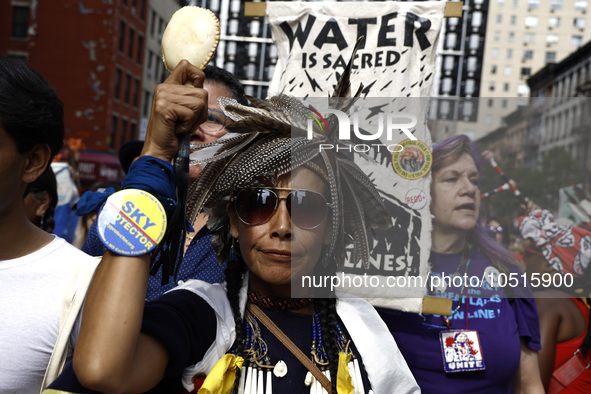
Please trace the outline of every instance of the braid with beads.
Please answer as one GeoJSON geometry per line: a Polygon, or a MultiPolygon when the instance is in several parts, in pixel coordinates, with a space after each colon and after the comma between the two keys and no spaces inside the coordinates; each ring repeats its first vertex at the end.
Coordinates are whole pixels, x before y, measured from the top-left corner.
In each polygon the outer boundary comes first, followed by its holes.
{"type": "MultiPolygon", "coordinates": [[[[236,337],[233,347],[237,356],[244,357],[244,328],[242,316],[240,309],[239,295],[243,280],[242,281],[243,276],[246,271],[246,267],[238,251],[239,257],[234,259],[228,259],[227,267],[224,272],[226,281],[227,297],[234,317],[235,325],[236,337]]],[[[237,392],[241,371],[237,368],[234,388],[234,392],[237,392]]]]}
{"type": "Polygon", "coordinates": [[[320,319],[322,336],[324,349],[328,357],[332,388],[332,393],[337,393],[336,387],[339,355],[339,349],[337,339],[337,325],[336,298],[321,298],[315,300],[317,306],[320,319]]]}

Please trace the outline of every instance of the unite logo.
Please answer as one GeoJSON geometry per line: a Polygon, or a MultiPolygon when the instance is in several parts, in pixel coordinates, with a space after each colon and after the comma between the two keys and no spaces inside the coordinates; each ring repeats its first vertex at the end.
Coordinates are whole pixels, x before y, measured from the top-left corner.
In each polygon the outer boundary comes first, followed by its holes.
{"type": "Polygon", "coordinates": [[[417,125],[417,117],[411,113],[397,112],[378,113],[371,119],[377,121],[377,131],[374,123],[374,133],[365,126],[360,126],[360,121],[362,115],[357,111],[353,112],[350,116],[342,111],[335,109],[323,109],[321,113],[315,109],[307,108],[310,112],[307,124],[307,138],[312,141],[314,132],[314,123],[316,123],[323,132],[328,132],[328,127],[325,118],[328,114],[335,115],[338,122],[338,139],[343,142],[351,141],[351,132],[353,131],[355,137],[363,141],[374,141],[378,143],[370,144],[357,144],[341,146],[335,146],[332,144],[320,144],[319,149],[328,149],[345,150],[359,152],[369,152],[372,146],[379,148],[384,145],[391,152],[401,152],[404,148],[399,144],[392,144],[388,145],[380,143],[380,139],[384,136],[386,141],[393,141],[394,132],[401,132],[407,136],[410,140],[418,140],[410,130],[417,125]]]}

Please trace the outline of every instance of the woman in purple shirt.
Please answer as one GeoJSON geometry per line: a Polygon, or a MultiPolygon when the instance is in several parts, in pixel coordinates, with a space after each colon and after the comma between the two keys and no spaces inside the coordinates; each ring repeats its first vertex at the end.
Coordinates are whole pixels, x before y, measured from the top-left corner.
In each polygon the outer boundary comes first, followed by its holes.
{"type": "Polygon", "coordinates": [[[453,299],[451,316],[406,313],[383,309],[379,311],[395,338],[423,393],[510,393],[514,392],[543,393],[537,362],[540,348],[540,336],[535,304],[521,284],[522,275],[511,254],[487,234],[482,226],[478,224],[480,204],[480,178],[479,157],[473,145],[466,136],[460,135],[437,144],[433,150],[431,197],[431,212],[433,216],[432,247],[430,256],[432,295],[453,299]]]}

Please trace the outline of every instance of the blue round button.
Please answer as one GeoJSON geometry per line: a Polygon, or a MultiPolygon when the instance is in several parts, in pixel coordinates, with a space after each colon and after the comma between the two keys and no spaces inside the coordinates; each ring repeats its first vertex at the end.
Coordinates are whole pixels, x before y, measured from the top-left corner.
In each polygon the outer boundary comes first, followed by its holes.
{"type": "Polygon", "coordinates": [[[167,223],[166,213],[160,202],[153,196],[145,191],[134,189],[126,189],[113,194],[108,198],[97,219],[97,226],[100,239],[107,248],[117,254],[129,256],[135,256],[147,253],[153,250],[163,238],[167,223]]]}

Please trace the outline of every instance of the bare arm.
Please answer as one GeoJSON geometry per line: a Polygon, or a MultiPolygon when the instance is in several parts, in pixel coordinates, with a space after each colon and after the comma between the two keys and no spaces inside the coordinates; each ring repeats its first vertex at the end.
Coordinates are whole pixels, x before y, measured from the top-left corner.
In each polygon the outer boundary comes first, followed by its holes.
{"type": "Polygon", "coordinates": [[[74,354],[74,369],[79,380],[86,387],[103,392],[147,391],[162,379],[168,360],[168,353],[158,342],[140,333],[149,267],[149,256],[131,257],[124,257],[107,252],[101,261],[87,295],[79,339],[74,354]]]}
{"type": "Polygon", "coordinates": [[[531,394],[544,394],[545,392],[540,377],[540,373],[538,365],[538,353],[532,349],[528,348],[523,339],[521,341],[521,354],[519,367],[513,381],[514,393],[531,394]]]}
{"type": "MultiPolygon", "coordinates": [[[[163,377],[168,361],[168,354],[165,348],[153,338],[140,333],[147,286],[150,259],[148,255],[126,257],[107,252],[103,257],[88,292],[83,314],[80,336],[74,354],[73,368],[81,383],[88,388],[103,392],[143,392],[155,386],[163,377]]],[[[173,158],[178,147],[176,134],[193,130],[206,115],[207,107],[207,93],[202,88],[203,72],[183,60],[165,82],[157,87],[144,148],[142,153],[169,161],[173,158]],[[194,87],[182,85],[189,80],[194,82],[194,87]]]]}
{"type": "Polygon", "coordinates": [[[539,365],[542,382],[545,389],[548,389],[555,362],[556,347],[561,319],[559,311],[552,307],[555,300],[546,298],[536,298],[536,304],[538,312],[540,324],[541,339],[542,349],[539,353],[539,365]]]}

